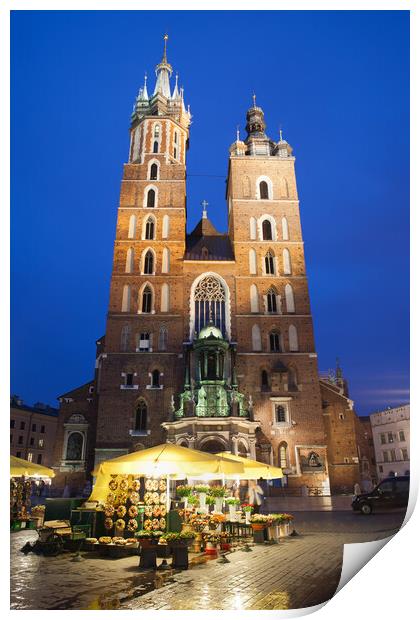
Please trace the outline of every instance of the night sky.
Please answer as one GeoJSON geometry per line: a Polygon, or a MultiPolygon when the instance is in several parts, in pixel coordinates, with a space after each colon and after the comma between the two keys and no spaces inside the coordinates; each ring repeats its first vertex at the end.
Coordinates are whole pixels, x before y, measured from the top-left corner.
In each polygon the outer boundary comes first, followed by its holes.
{"type": "Polygon", "coordinates": [[[338,355],[359,415],[409,401],[409,11],[147,12],[14,11],[11,24],[12,254],[12,393],[20,395],[28,405],[40,400],[55,406],[57,396],[93,378],[95,339],[104,334],[122,166],[127,161],[129,120],[134,100],[147,70],[149,95],[155,86],[154,67],[161,60],[164,31],[169,32],[168,59],[178,74],[193,115],[188,160],[188,231],[201,215],[200,201],[209,200],[209,216],[219,230],[227,229],[225,190],[229,145],[235,140],[237,124],[244,138],[245,116],[255,90],[258,104],[264,109],[268,135],[277,141],[279,126],[294,151],[313,318],[320,372],[333,368],[338,355]]]}

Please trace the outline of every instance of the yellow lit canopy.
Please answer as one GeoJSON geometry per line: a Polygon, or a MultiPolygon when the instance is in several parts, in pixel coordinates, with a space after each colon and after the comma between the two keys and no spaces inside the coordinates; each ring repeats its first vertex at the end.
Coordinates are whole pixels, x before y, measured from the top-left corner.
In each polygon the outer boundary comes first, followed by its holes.
{"type": "Polygon", "coordinates": [[[42,465],[33,463],[17,457],[10,455],[10,475],[13,477],[23,476],[30,477],[47,477],[51,478],[55,476],[55,474],[53,470],[42,465]]]}
{"type": "Polygon", "coordinates": [[[184,478],[204,475],[218,477],[222,475],[235,477],[244,473],[244,467],[242,463],[223,456],[210,454],[172,444],[163,444],[105,461],[95,468],[93,475],[98,476],[89,500],[104,501],[109,490],[108,485],[111,474],[122,474],[160,476],[167,476],[174,479],[184,479],[184,478]]]}
{"type": "Polygon", "coordinates": [[[271,465],[237,455],[234,455],[228,452],[220,452],[215,456],[220,456],[242,464],[244,469],[242,473],[234,475],[227,474],[225,478],[234,478],[256,480],[260,478],[267,479],[274,479],[283,477],[282,469],[271,465]]]}

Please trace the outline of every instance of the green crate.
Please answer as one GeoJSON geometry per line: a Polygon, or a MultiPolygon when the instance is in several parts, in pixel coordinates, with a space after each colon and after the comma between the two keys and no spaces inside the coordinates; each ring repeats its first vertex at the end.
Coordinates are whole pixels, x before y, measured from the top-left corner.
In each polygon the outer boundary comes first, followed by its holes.
{"type": "Polygon", "coordinates": [[[17,520],[13,520],[11,524],[11,531],[17,531],[21,530],[21,522],[17,520]]]}

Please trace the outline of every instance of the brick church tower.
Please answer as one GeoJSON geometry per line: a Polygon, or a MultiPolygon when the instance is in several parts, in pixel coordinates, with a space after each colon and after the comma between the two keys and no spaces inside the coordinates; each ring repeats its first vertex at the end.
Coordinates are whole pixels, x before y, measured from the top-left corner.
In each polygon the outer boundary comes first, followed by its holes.
{"type": "Polygon", "coordinates": [[[172,68],[167,59],[166,36],[163,58],[156,68],[156,85],[150,96],[145,82],[138,94],[131,119],[129,157],[124,167],[117,224],[106,335],[99,341],[94,381],[87,385],[90,414],[78,419],[80,429],[70,430],[69,413],[84,412],[74,404],[77,390],[62,396],[61,425],[57,451],[57,469],[61,472],[84,471],[87,480],[91,465],[127,452],[168,441],[212,452],[227,450],[281,466],[288,476],[289,487],[305,485],[329,491],[326,437],[308,291],[292,147],[282,138],[275,142],[267,136],[263,110],[257,106],[255,97],[246,117],[246,138],[242,141],[239,134],[230,148],[226,196],[229,226],[228,233],[217,232],[205,211],[192,233],[186,235],[186,163],[191,115],[176,80],[172,90],[170,84],[172,68]],[[71,437],[71,454],[67,449],[71,437]]]}

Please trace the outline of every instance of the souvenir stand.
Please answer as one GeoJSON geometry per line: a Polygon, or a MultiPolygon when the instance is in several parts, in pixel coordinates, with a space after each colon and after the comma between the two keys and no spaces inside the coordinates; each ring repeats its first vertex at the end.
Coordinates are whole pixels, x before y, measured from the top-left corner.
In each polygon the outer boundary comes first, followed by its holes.
{"type": "Polygon", "coordinates": [[[30,530],[42,525],[45,506],[34,506],[31,510],[32,502],[31,497],[37,491],[39,491],[39,487],[50,483],[51,478],[55,475],[53,470],[44,466],[27,461],[14,456],[10,456],[10,518],[12,532],[26,528],[30,530]]]}

